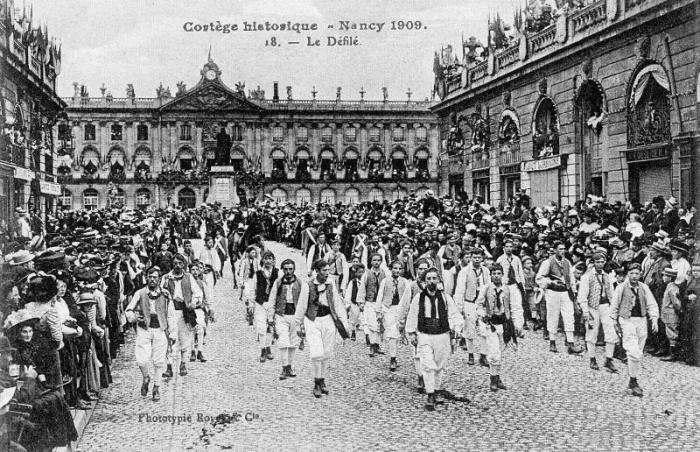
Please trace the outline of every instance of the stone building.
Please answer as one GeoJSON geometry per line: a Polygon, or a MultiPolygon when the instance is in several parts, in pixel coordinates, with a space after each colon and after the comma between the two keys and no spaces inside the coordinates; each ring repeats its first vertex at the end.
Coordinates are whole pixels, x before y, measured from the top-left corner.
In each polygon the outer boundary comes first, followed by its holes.
{"type": "Polygon", "coordinates": [[[69,154],[59,164],[58,170],[64,189],[61,199],[64,208],[89,209],[105,207],[108,203],[119,202],[130,208],[173,205],[193,207],[202,203],[235,198],[248,199],[265,195],[281,202],[331,203],[389,199],[431,189],[439,193],[439,173],[438,168],[439,132],[436,115],[429,110],[431,103],[410,100],[390,102],[385,88],[383,101],[366,101],[362,89],[360,101],[343,101],[339,87],[335,100],[317,100],[315,89],[311,100],[293,100],[291,87],[286,87],[286,98],[281,98],[277,81],[271,100],[260,87],[245,94],[243,83],[230,90],[222,81],[220,67],[210,59],[200,71],[201,78],[191,90],[181,82],[175,95],[161,85],[155,98],[137,98],[133,87],[129,85],[126,98],[115,98],[102,87],[102,97],[90,97],[86,89],[75,84],[75,96],[66,99],[69,120],[58,125],[56,133],[69,154]],[[228,180],[209,178],[210,174],[229,174],[235,182],[229,185],[228,180]]]}
{"type": "Polygon", "coordinates": [[[509,28],[497,19],[490,27],[489,41],[485,46],[473,38],[464,43],[464,64],[457,66],[436,53],[436,90],[442,100],[432,109],[440,116],[442,145],[452,154],[441,169],[452,191],[463,189],[470,196],[479,195],[495,206],[524,188],[536,207],[551,201],[566,206],[591,194],[613,200],[646,202],[659,195],[692,204],[700,190],[698,160],[700,138],[697,112],[700,56],[699,3],[691,0],[597,0],[575,8],[555,12],[542,10],[509,28]]]}
{"type": "Polygon", "coordinates": [[[54,211],[60,188],[55,179],[55,146],[52,132],[53,126],[62,114],[65,104],[55,93],[56,79],[61,69],[61,51],[49,36],[46,29],[33,22],[32,14],[16,8],[13,0],[0,0],[0,219],[8,220],[16,206],[43,214],[54,211]]]}

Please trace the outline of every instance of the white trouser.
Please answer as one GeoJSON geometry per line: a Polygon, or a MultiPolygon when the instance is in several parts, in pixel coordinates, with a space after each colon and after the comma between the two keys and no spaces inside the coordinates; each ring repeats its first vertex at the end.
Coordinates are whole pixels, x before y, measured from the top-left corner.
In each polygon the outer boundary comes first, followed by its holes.
{"type": "Polygon", "coordinates": [[[502,353],[505,348],[505,344],[503,336],[503,325],[493,325],[494,332],[490,325],[483,325],[481,330],[483,335],[484,335],[487,353],[487,359],[489,363],[492,375],[499,375],[500,366],[502,365],[502,353]]]}
{"type": "Polygon", "coordinates": [[[483,325],[477,325],[476,303],[465,301],[463,305],[465,322],[464,321],[463,333],[466,343],[468,353],[473,355],[476,351],[475,342],[476,339],[479,351],[482,355],[486,353],[486,347],[483,335],[479,334],[479,330],[483,328],[483,325]]]}
{"type": "Polygon", "coordinates": [[[294,315],[275,315],[275,325],[278,336],[277,344],[280,349],[293,347],[295,348],[299,346],[300,342],[300,338],[297,333],[297,327],[294,319],[294,315]]]}
{"type": "Polygon", "coordinates": [[[619,322],[623,333],[622,344],[627,354],[629,371],[630,378],[636,378],[640,366],[644,348],[647,337],[647,319],[644,317],[631,317],[627,320],[619,316],[619,322]]]}
{"type": "Polygon", "coordinates": [[[547,311],[547,328],[549,332],[551,340],[554,340],[558,331],[559,319],[560,313],[563,319],[565,333],[571,333],[572,339],[569,339],[569,334],[567,334],[567,340],[573,340],[574,322],[574,306],[568,292],[559,292],[546,289],[545,296],[547,311]]]}
{"type": "Polygon", "coordinates": [[[451,352],[451,343],[449,333],[438,334],[436,335],[418,333],[418,353],[421,365],[425,388],[427,393],[433,393],[441,387],[442,379],[442,374],[448,362],[451,352]]]}
{"type": "Polygon", "coordinates": [[[194,336],[193,332],[188,325],[184,321],[183,311],[179,310],[175,310],[175,314],[177,319],[178,337],[177,342],[172,348],[173,352],[177,351],[184,352],[189,352],[193,345],[194,336]]]}
{"type": "Polygon", "coordinates": [[[595,309],[589,307],[589,315],[593,321],[586,326],[586,335],[585,339],[587,344],[588,358],[595,358],[595,349],[601,324],[603,325],[604,338],[606,345],[606,357],[612,358],[614,351],[614,345],[618,343],[618,338],[613,321],[609,316],[610,310],[610,305],[606,303],[600,305],[595,309]],[[588,325],[592,324],[592,328],[588,325]]]}
{"type": "Polygon", "coordinates": [[[522,302],[522,294],[517,284],[508,285],[510,298],[511,316],[514,326],[517,330],[522,330],[524,323],[524,312],[522,302]]]}
{"type": "Polygon", "coordinates": [[[335,344],[336,327],[330,314],[322,317],[316,317],[313,322],[308,317],[304,317],[304,322],[307,340],[309,345],[310,357],[313,360],[325,360],[330,359],[333,355],[335,344]]]}
{"type": "Polygon", "coordinates": [[[361,314],[360,310],[359,305],[355,304],[351,304],[348,313],[350,329],[351,331],[355,331],[360,320],[360,314],[361,314]]]}
{"type": "Polygon", "coordinates": [[[394,305],[387,308],[384,306],[382,307],[383,315],[383,320],[385,328],[385,337],[389,339],[397,339],[400,337],[398,325],[398,317],[399,305],[394,305]]]}
{"type": "Polygon", "coordinates": [[[138,365],[142,370],[144,377],[148,375],[148,366],[152,361],[154,368],[154,385],[159,386],[167,363],[166,355],[168,346],[168,339],[164,331],[159,328],[151,328],[145,329],[138,326],[135,341],[135,357],[138,365]]]}
{"type": "Polygon", "coordinates": [[[364,310],[364,314],[365,322],[368,334],[370,339],[370,343],[374,344],[378,344],[380,341],[379,332],[380,330],[376,312],[377,306],[377,302],[369,303],[369,302],[365,304],[364,310]]]}

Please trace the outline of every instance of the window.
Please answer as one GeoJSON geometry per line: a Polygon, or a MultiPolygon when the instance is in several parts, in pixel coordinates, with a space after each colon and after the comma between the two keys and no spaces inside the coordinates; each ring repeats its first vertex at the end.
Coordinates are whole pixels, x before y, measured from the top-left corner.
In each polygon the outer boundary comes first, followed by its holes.
{"type": "Polygon", "coordinates": [[[47,175],[53,175],[54,173],[54,166],[53,155],[49,152],[45,154],[45,170],[44,170],[47,175]]]}
{"type": "Polygon", "coordinates": [[[283,127],[279,126],[276,126],[272,128],[272,133],[273,141],[278,142],[279,142],[283,141],[284,137],[284,132],[283,127]]]}
{"type": "Polygon", "coordinates": [[[144,124],[142,124],[137,126],[137,141],[147,141],[148,139],[148,126],[144,124]]]}
{"type": "Polygon", "coordinates": [[[533,157],[538,158],[547,157],[559,154],[559,127],[556,109],[551,99],[545,97],[540,103],[534,115],[535,116],[533,138],[533,157]]]}
{"type": "Polygon", "coordinates": [[[187,141],[192,139],[191,132],[191,126],[189,125],[181,125],[181,131],[180,140],[182,140],[187,141]]]}
{"type": "Polygon", "coordinates": [[[330,127],[326,127],[322,129],[321,136],[321,141],[324,142],[332,142],[332,130],[330,127]]]}
{"type": "Polygon", "coordinates": [[[427,128],[422,126],[416,129],[416,137],[417,141],[423,142],[427,141],[427,128]]]}
{"type": "Polygon", "coordinates": [[[393,130],[393,140],[396,141],[404,141],[404,129],[400,127],[395,127],[393,130]]]}
{"type": "Polygon", "coordinates": [[[369,136],[369,140],[373,142],[377,142],[380,141],[381,132],[379,127],[372,127],[370,130],[369,136]]]}
{"type": "Polygon", "coordinates": [[[183,171],[188,171],[193,169],[193,160],[190,158],[184,157],[180,159],[180,170],[183,171]]]}
{"type": "Polygon", "coordinates": [[[86,189],[83,194],[83,208],[86,210],[97,210],[98,206],[99,195],[96,189],[86,189]]]}
{"type": "Polygon", "coordinates": [[[114,141],[121,141],[122,139],[122,126],[117,124],[115,124],[111,126],[111,140],[114,141]]]}
{"type": "Polygon", "coordinates": [[[352,142],[356,141],[357,133],[357,129],[354,127],[347,127],[345,130],[345,140],[348,141],[352,142]]]}
{"type": "Polygon", "coordinates": [[[71,138],[71,130],[69,125],[67,124],[59,124],[58,129],[58,140],[61,141],[69,141],[71,138]]]}
{"type": "Polygon", "coordinates": [[[236,141],[238,142],[243,141],[243,126],[238,125],[234,125],[232,131],[232,141],[236,141]]]}
{"type": "Polygon", "coordinates": [[[302,126],[297,129],[297,140],[305,142],[308,141],[308,128],[302,126]]]}
{"type": "Polygon", "coordinates": [[[87,141],[95,141],[96,139],[96,128],[94,124],[86,124],[84,130],[84,140],[87,141]]]}
{"type": "Polygon", "coordinates": [[[151,203],[151,195],[149,189],[139,189],[136,193],[136,207],[142,210],[146,209],[151,203]]]}
{"type": "Polygon", "coordinates": [[[58,200],[60,206],[61,206],[62,210],[69,210],[67,211],[73,210],[72,207],[72,192],[64,188],[58,200]]]}

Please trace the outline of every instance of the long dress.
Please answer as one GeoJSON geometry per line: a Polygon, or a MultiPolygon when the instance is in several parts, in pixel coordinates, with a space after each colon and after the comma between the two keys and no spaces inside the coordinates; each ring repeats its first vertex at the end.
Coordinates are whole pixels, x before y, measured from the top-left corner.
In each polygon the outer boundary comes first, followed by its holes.
{"type": "Polygon", "coordinates": [[[53,388],[62,388],[62,382],[61,366],[59,354],[59,350],[63,345],[62,325],[59,316],[58,311],[49,303],[30,302],[25,307],[32,317],[40,318],[39,324],[36,326],[34,339],[37,349],[35,360],[38,368],[42,369],[46,378],[46,383],[53,388]]]}

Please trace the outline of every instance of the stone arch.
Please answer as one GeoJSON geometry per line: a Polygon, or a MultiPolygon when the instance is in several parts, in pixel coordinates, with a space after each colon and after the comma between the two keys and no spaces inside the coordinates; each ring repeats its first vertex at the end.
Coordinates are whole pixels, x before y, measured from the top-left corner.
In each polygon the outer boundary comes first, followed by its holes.
{"type": "Polygon", "coordinates": [[[325,203],[330,205],[334,205],[336,202],[336,192],[334,189],[330,188],[325,188],[321,190],[320,195],[320,201],[321,203],[325,203]]]}
{"type": "Polygon", "coordinates": [[[125,166],[126,160],[126,154],[122,147],[117,145],[112,147],[109,151],[107,157],[107,161],[110,166],[117,162],[123,166],[125,166]]]}
{"type": "Polygon", "coordinates": [[[382,202],[384,198],[384,194],[382,190],[378,187],[374,187],[369,191],[368,196],[368,201],[373,201],[382,202]]]}
{"type": "Polygon", "coordinates": [[[345,190],[345,203],[351,205],[355,204],[359,204],[360,200],[360,193],[358,189],[354,187],[352,187],[345,190]]]}
{"type": "Polygon", "coordinates": [[[671,142],[671,99],[673,92],[668,73],[662,64],[652,60],[646,60],[638,64],[630,79],[627,90],[626,104],[627,114],[628,146],[642,146],[657,143],[671,142]]]}
{"type": "Polygon", "coordinates": [[[81,153],[80,161],[80,165],[84,167],[91,161],[95,166],[100,166],[100,155],[98,150],[93,146],[86,146],[81,153]]]}
{"type": "Polygon", "coordinates": [[[559,116],[557,107],[553,99],[547,96],[540,96],[533,110],[532,124],[531,128],[533,136],[533,156],[536,158],[559,154],[559,116]]]}
{"type": "Polygon", "coordinates": [[[178,206],[185,208],[195,208],[197,203],[195,191],[188,187],[183,187],[178,193],[178,206]]]}

